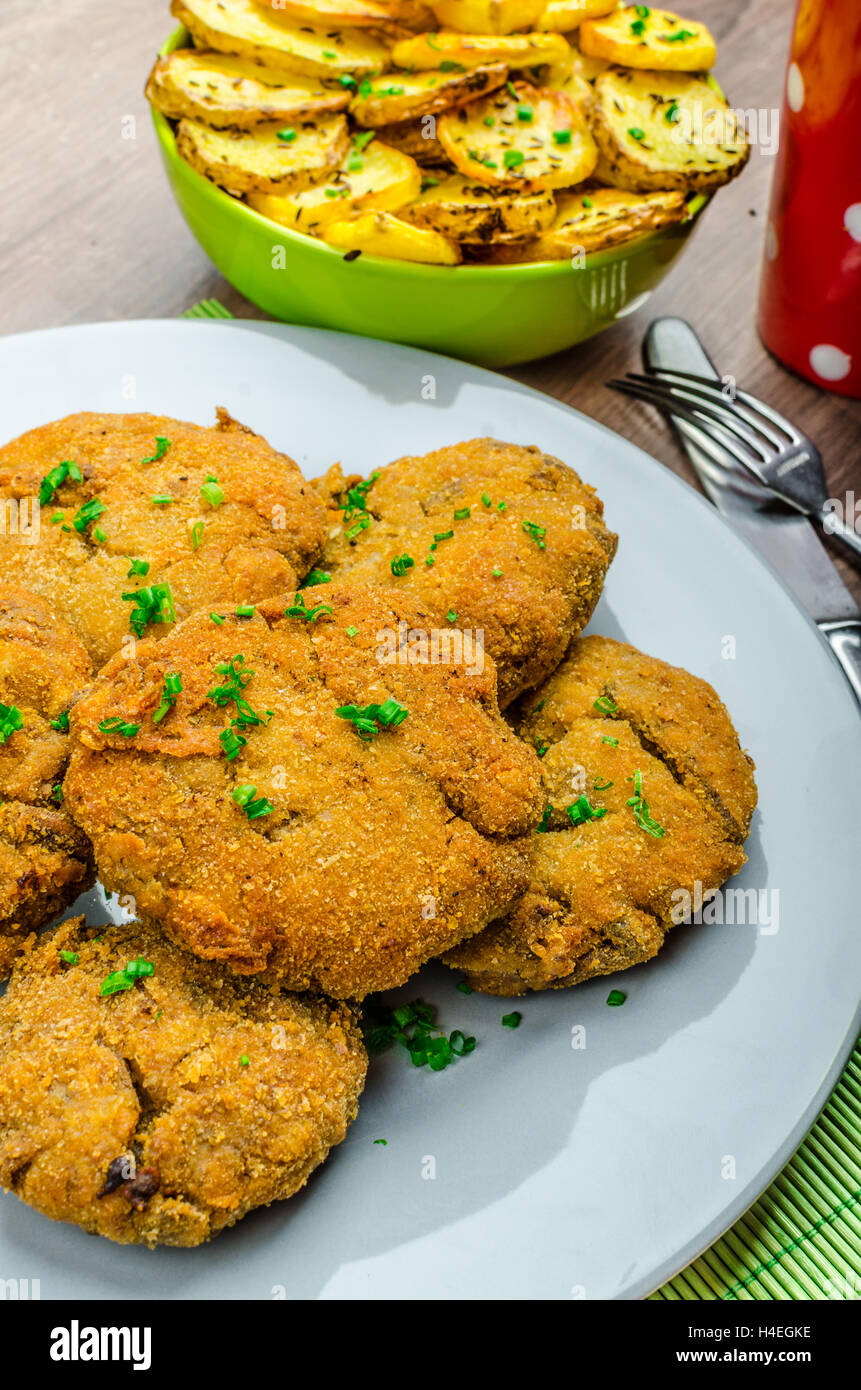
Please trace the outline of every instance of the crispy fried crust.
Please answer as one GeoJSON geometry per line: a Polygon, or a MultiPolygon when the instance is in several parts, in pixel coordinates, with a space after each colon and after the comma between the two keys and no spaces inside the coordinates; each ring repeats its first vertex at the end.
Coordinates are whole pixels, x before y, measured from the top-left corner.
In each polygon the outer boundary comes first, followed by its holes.
{"type": "Polygon", "coordinates": [[[272,994],[257,982],[243,981],[174,947],[157,931],[141,925],[86,929],[80,917],[47,934],[17,968],[0,1008],[0,1184],[44,1214],[122,1243],[197,1246],[257,1207],[291,1196],[342,1139],[356,1112],[366,1073],[366,1055],[350,1008],[324,1000],[272,994]],[[153,973],[119,994],[101,996],[101,982],[139,957],[153,964],[153,973]]]}
{"type": "Polygon", "coordinates": [[[261,603],[255,616],[215,625],[204,612],[192,616],[161,643],[142,643],[135,660],[113,659],[73,714],[74,753],[65,786],[68,806],[93,839],[100,875],[107,888],[133,894],[141,915],[160,920],[172,935],[203,956],[224,960],[242,973],[265,970],[291,988],[320,988],[342,999],[401,984],[424,962],[499,917],[527,885],[528,831],[541,812],[540,774],[535,756],[514,737],[498,713],[494,667],[472,675],[466,662],[408,665],[382,659],[400,624],[432,634],[438,624],[427,608],[409,594],[351,588],[335,582],[302,591],[308,610],[321,603],[335,610],[312,621],[281,615],[294,595],[261,603]],[[273,711],[269,723],[243,730],[248,742],[232,762],[224,757],[219,735],[236,713],[233,703],[219,708],[206,693],[226,679],[214,668],[240,652],[253,675],[243,696],[255,712],[273,711]],[[393,696],[410,711],[405,721],[365,742],[336,708],[382,702],[393,696]],[[158,724],[151,720],[168,671],[180,672],[183,688],[172,711],[158,724]],[[244,784],[272,803],[271,813],[249,820],[230,794],[244,784]],[[142,727],[132,739],[101,732],[98,724],[117,715],[142,727]]]}
{"type": "Polygon", "coordinates": [[[685,917],[680,888],[696,903],[742,867],[746,858],[742,847],[757,800],[752,761],[741,748],[727,712],[714,690],[704,681],[626,645],[596,636],[578,640],[551,679],[514,715],[519,734],[544,751],[541,764],[546,804],[551,810],[545,833],[534,834],[531,888],[504,921],[446,955],[446,963],[465,972],[472,987],[485,992],[512,996],[533,989],[559,988],[634,965],[655,955],[670,927],[685,917]],[[666,831],[661,837],[644,830],[628,801],[635,793],[634,775],[638,770],[649,817],[666,831]],[[606,816],[573,826],[565,810],[584,793],[593,809],[606,808],[606,816]]]}
{"type": "Polygon", "coordinates": [[[604,524],[602,503],[568,466],[535,448],[502,443],[493,439],[478,439],[416,457],[404,457],[383,468],[367,494],[372,524],[351,538],[340,506],[355,478],[345,478],[337,465],[317,484],[329,507],[329,533],[324,560],[326,568],[360,583],[395,583],[441,613],[455,612],[458,627],[483,630],[485,646],[499,672],[499,699],[502,706],[547,677],[561,659],[571,638],[585,627],[597,601],[618,539],[604,524]],[[390,562],[406,551],[416,562],[403,577],[392,580],[390,562]],[[435,534],[451,530],[455,534],[431,549],[435,534]],[[545,537],[534,539],[524,526],[544,527],[545,537]],[[454,510],[470,509],[469,519],[454,520],[454,510]]]}
{"type": "Polygon", "coordinates": [[[0,584],[0,702],[19,709],[24,723],[0,747],[0,979],[5,978],[16,955],[30,943],[29,933],[62,911],[93,881],[92,847],[58,800],[69,753],[69,734],[51,728],[50,720],[58,720],[91,683],[91,664],[81,644],[41,599],[11,584],[0,584]]]}
{"type": "MultiPolygon", "coordinates": [[[[121,593],[168,581],[178,620],[197,607],[248,602],[289,588],[317,557],[323,538],[323,511],[313,489],[305,483],[296,464],[221,410],[216,428],[205,428],[161,416],[77,414],[30,431],[0,448],[0,500],[37,497],[42,478],[64,460],[78,463],[84,481],[66,481],[42,512],[39,538],[35,544],[21,544],[19,537],[0,537],[0,580],[17,581],[44,598],[77,635],[98,668],[131,634],[129,615],[133,605],[121,593]],[[96,497],[106,510],[80,533],[71,524],[80,507],[96,497]],[[210,474],[217,476],[225,501],[214,507],[201,495],[201,487],[210,474]],[[128,578],[129,556],[150,562],[147,575],[128,578]],[[147,463],[157,453],[157,437],[171,440],[163,458],[147,463]],[[171,496],[172,505],[154,505],[152,496],[171,496]],[[203,522],[202,539],[195,550],[195,523],[203,522]],[[64,514],[62,523],[50,524],[57,512],[64,514]],[[93,528],[98,527],[106,538],[100,543],[93,528]]],[[[169,623],[149,627],[147,635],[161,637],[171,629],[169,623]]]]}

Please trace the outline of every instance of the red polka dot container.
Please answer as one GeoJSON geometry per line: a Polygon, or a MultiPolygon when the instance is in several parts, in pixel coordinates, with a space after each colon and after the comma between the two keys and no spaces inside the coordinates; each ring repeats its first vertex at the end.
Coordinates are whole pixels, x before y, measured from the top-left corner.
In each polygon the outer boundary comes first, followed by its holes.
{"type": "Polygon", "coordinates": [[[861,0],[799,0],[784,94],[779,149],[772,188],[759,302],[759,330],[766,347],[786,365],[826,390],[861,398],[861,0]]]}

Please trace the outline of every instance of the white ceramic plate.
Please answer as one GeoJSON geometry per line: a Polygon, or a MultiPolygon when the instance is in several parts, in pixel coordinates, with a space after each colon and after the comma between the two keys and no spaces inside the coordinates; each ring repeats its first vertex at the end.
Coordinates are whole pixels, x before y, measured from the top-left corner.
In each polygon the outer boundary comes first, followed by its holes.
{"type": "Polygon", "coordinates": [[[861,723],[836,662],[788,593],[702,499],[640,450],[570,409],[487,372],[402,347],[309,329],[237,323],[143,322],[67,328],[0,340],[0,438],[77,410],[148,410],[209,424],[219,403],[317,475],[336,459],[361,472],[397,457],[483,434],[539,446],[569,462],[599,490],[621,544],[591,630],[622,638],[711,680],[725,700],[756,764],[760,798],[746,867],[733,886],[756,889],[779,907],[778,930],[755,925],[679,927],[656,961],[616,978],[517,1001],[524,1020],[516,1032],[500,1026],[512,1002],[456,992],[454,973],[432,965],[398,994],[434,1002],[442,1023],[477,1035],[477,1051],[439,1074],[413,1068],[404,1052],[374,1060],[358,1120],[342,1146],[296,1199],[251,1216],[208,1246],[189,1251],[123,1248],[48,1221],[7,1195],[0,1198],[0,1278],[40,1278],[42,1296],[168,1298],[637,1298],[648,1293],[707,1246],[757,1197],[795,1148],[826,1097],[858,1032],[861,979],[857,875],[861,723]],[[624,1008],[605,1007],[611,983],[628,991],[624,1008]],[[585,1026],[586,1048],[572,1048],[572,1027],[585,1026]]]}

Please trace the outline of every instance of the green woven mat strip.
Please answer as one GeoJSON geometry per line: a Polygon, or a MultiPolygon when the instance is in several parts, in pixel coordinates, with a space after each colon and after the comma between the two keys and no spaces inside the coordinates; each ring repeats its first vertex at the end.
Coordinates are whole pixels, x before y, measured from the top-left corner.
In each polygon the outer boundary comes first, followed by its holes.
{"type": "Polygon", "coordinates": [[[181,317],[196,319],[231,319],[235,316],[216,299],[206,299],[196,303],[182,313],[181,317]]]}
{"type": "MultiPolygon", "coordinates": [[[[798,1300],[861,1297],[861,1045],[860,1041],[835,1091],[808,1136],[775,1182],[732,1228],[693,1264],[650,1296],[655,1300],[798,1300]]],[[[234,316],[216,300],[210,298],[190,307],[183,318],[228,319],[234,316]]]]}
{"type": "Polygon", "coordinates": [[[722,1238],[685,1270],[650,1297],[659,1300],[791,1300],[858,1299],[861,1295],[861,1045],[859,1041],[838,1085],[804,1142],[769,1189],[722,1238]]]}

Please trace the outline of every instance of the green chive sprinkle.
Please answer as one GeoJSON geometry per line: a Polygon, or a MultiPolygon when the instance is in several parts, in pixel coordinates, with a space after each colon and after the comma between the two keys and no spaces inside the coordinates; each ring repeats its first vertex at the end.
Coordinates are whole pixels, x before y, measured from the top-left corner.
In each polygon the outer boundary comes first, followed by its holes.
{"type": "Polygon", "coordinates": [[[455,509],[453,514],[455,520],[459,520],[468,519],[471,515],[471,511],[469,507],[464,507],[466,508],[455,509]]]}
{"type": "Polygon", "coordinates": [[[149,464],[160,460],[166,453],[172,442],[167,438],[162,436],[156,436],[156,451],[152,456],[141,460],[142,464],[149,464]]]}
{"type": "Polygon", "coordinates": [[[67,950],[61,950],[59,953],[60,959],[66,963],[71,965],[75,965],[79,963],[79,955],[75,952],[67,950]]]}
{"type": "Polygon", "coordinates": [[[249,821],[271,813],[274,808],[266,797],[257,797],[257,788],[251,784],[242,784],[233,790],[231,794],[233,800],[245,813],[249,821]]]}
{"type": "Polygon", "coordinates": [[[350,625],[346,630],[346,634],[350,639],[354,638],[357,634],[359,630],[355,625],[350,625]]]}
{"type": "Polygon", "coordinates": [[[38,495],[40,506],[47,506],[54,498],[57,490],[68,478],[77,483],[83,481],[79,466],[73,461],[65,460],[47,473],[40,483],[38,495]]]}
{"type": "Polygon", "coordinates": [[[615,1007],[623,1005],[627,997],[626,993],[617,989],[612,989],[607,998],[606,1003],[608,1006],[615,1007]]]}
{"type": "Polygon", "coordinates": [[[308,610],[305,600],[304,594],[300,591],[294,595],[294,604],[284,610],[284,616],[301,618],[307,622],[314,622],[324,613],[330,614],[334,611],[330,606],[320,603],[308,610]]]}
{"type": "Polygon", "coordinates": [[[177,673],[165,674],[161,702],[152,715],[153,723],[158,723],[163,719],[174,705],[177,695],[182,689],[181,676],[177,673]]]}
{"type": "Polygon", "coordinates": [[[408,717],[408,710],[395,699],[390,697],[382,704],[370,704],[364,707],[351,704],[339,707],[335,711],[336,716],[351,722],[362,741],[369,741],[379,730],[396,727],[408,717]]]}
{"type": "Polygon", "coordinates": [[[75,530],[81,535],[91,523],[97,520],[100,515],[105,512],[106,506],[100,499],[94,498],[79,509],[72,521],[75,530]]]}
{"type": "Polygon", "coordinates": [[[379,1053],[396,1044],[402,1046],[409,1054],[413,1065],[417,1067],[427,1066],[434,1071],[444,1070],[456,1058],[465,1056],[475,1050],[476,1039],[456,1029],[448,1037],[438,1024],[434,1023],[434,1008],[417,1000],[393,1009],[374,1009],[368,1022],[362,1025],[368,1051],[379,1053]]]}
{"type": "Polygon", "coordinates": [[[214,508],[218,507],[225,501],[225,496],[223,491],[215,478],[209,477],[200,488],[200,496],[214,508]]]}
{"type": "Polygon", "coordinates": [[[618,707],[609,695],[602,695],[593,702],[593,707],[598,710],[603,714],[613,714],[618,712],[618,707]]]}
{"type": "Polygon", "coordinates": [[[64,712],[55,720],[50,721],[50,726],[57,731],[67,733],[69,732],[69,716],[68,712],[64,712]]]}
{"type": "Polygon", "coordinates": [[[192,527],[192,546],[194,551],[198,550],[202,543],[204,535],[205,527],[203,521],[196,521],[192,527]]]}
{"type": "Polygon", "coordinates": [[[217,625],[222,625],[225,621],[225,617],[214,613],[210,613],[209,616],[212,621],[217,625]]]}
{"type": "Polygon", "coordinates": [[[569,129],[560,129],[553,131],[552,136],[554,143],[558,146],[565,146],[571,144],[572,136],[572,131],[569,129]]]}
{"type": "Polygon", "coordinates": [[[446,614],[446,618],[449,623],[456,623],[458,615],[454,610],[450,609],[446,614]]]}
{"type": "Polygon", "coordinates": [[[502,1016],[502,1025],[507,1028],[516,1029],[519,1025],[522,1019],[522,1014],[517,1011],[502,1016]]]}
{"type": "Polygon", "coordinates": [[[103,720],[97,725],[100,731],[107,734],[118,734],[126,738],[134,737],[139,731],[141,725],[128,722],[117,716],[103,720]]]}
{"type": "Polygon", "coordinates": [[[618,747],[619,740],[616,738],[608,736],[602,736],[602,743],[615,747],[618,747]]]}
{"type": "Polygon", "coordinates": [[[175,499],[171,496],[166,494],[159,494],[157,495],[152,495],[150,499],[152,504],[162,506],[172,505],[175,499]]]}
{"type": "Polygon", "coordinates": [[[492,505],[492,500],[488,494],[484,492],[481,499],[483,504],[486,508],[490,508],[492,505]]]}
{"type": "Polygon", "coordinates": [[[412,557],[407,554],[404,554],[391,560],[390,567],[392,575],[396,577],[402,577],[415,563],[412,557]]]}
{"type": "Polygon", "coordinates": [[[577,826],[589,821],[603,818],[607,813],[605,808],[593,808],[585,794],[577,798],[575,802],[566,808],[566,813],[572,825],[577,826]]]}
{"type": "Polygon", "coordinates": [[[136,576],[145,576],[148,572],[150,567],[150,563],[146,561],[138,559],[131,559],[130,566],[126,577],[129,578],[136,576]]]}
{"type": "Polygon", "coordinates": [[[235,616],[243,618],[247,618],[254,615],[256,604],[244,604],[237,607],[235,611],[235,616]]]}

